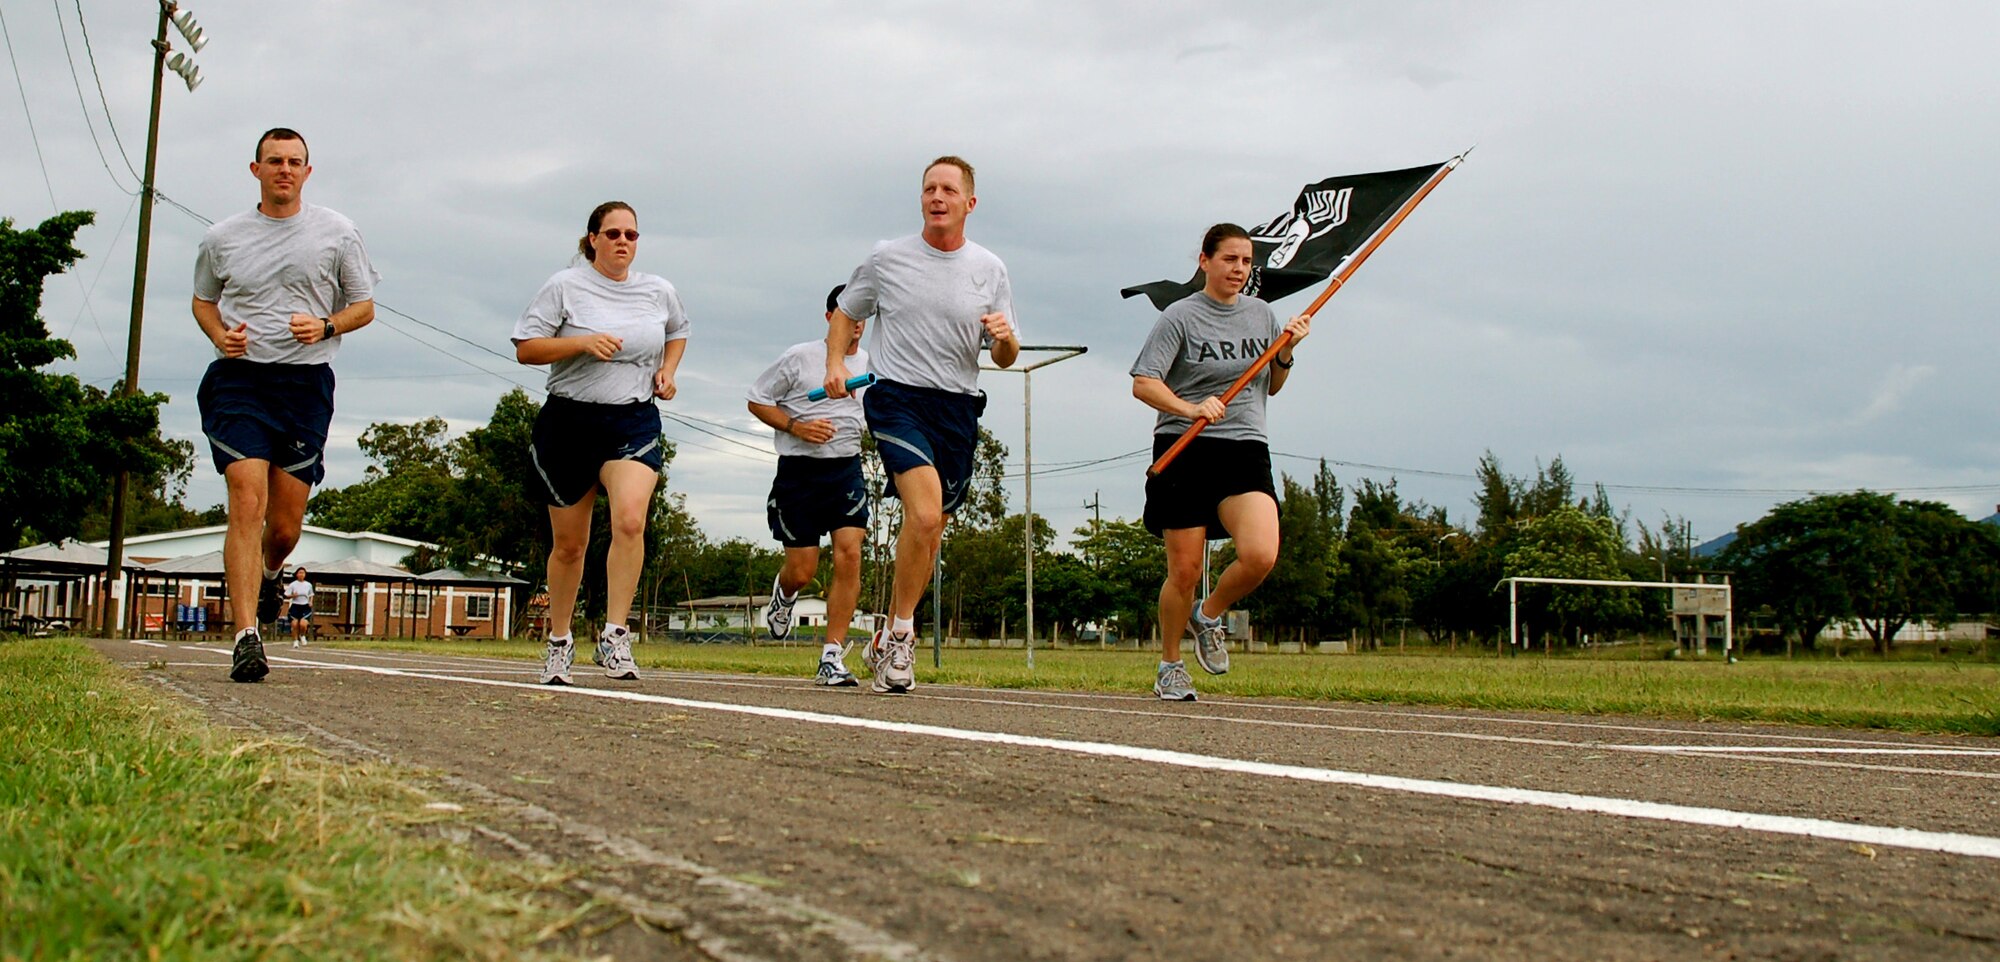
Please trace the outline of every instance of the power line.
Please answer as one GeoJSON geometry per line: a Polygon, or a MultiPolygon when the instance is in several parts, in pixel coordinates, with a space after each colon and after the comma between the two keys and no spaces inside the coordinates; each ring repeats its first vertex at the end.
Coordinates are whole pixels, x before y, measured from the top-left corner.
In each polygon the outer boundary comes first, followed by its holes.
{"type": "Polygon", "coordinates": [[[105,341],[107,352],[112,350],[103,330],[101,321],[95,313],[91,298],[105,270],[109,265],[109,255],[115,250],[118,240],[138,203],[138,198],[135,193],[120,224],[110,237],[108,246],[88,288],[84,290],[82,304],[72,322],[70,329],[64,336],[72,336],[76,326],[87,311],[90,315],[101,340],[105,341]]]}
{"type": "MultiPolygon", "coordinates": [[[[53,0],[66,60],[78,98],[80,110],[83,114],[88,132],[105,171],[119,190],[131,194],[136,194],[137,190],[127,190],[117,177],[110,167],[97,135],[87,107],[68,40],[60,0],[53,0]]],[[[107,121],[109,116],[107,109],[107,121]]]]}
{"type": "Polygon", "coordinates": [[[60,204],[56,201],[29,104],[25,91],[25,85],[18,70],[18,61],[11,43],[11,32],[7,29],[3,13],[0,13],[0,38],[4,38],[23,107],[24,114],[53,212],[60,213],[60,204]]]}
{"type": "MultiPolygon", "coordinates": [[[[1761,488],[1710,486],[1680,486],[1605,482],[1598,485],[1609,491],[1620,491],[1633,493],[1728,497],[1805,497],[1828,492],[1854,489],[1833,487],[1813,488],[1761,488]]],[[[1384,465],[1273,451],[1275,456],[1316,463],[1320,462],[1370,472],[1432,477],[1454,480],[1477,481],[1479,476],[1473,474],[1384,465]]],[[[1982,491],[2000,491],[2000,484],[1969,484],[1965,485],[1880,485],[1879,489],[1907,493],[1966,493],[1982,491]]]]}
{"type": "MultiPolygon", "coordinates": [[[[106,117],[106,123],[123,162],[134,180],[143,184],[143,178],[134,168],[117,132],[104,90],[100,74],[97,68],[80,0],[73,0],[87,57],[106,117]]],[[[163,199],[156,190],[154,192],[156,198],[163,199]]]]}

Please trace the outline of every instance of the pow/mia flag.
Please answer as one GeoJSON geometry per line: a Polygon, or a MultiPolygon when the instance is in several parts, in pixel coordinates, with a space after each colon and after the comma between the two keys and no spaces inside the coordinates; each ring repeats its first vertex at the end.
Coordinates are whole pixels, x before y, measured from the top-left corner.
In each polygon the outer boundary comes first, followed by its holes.
{"type": "MultiPolygon", "coordinates": [[[[1254,266],[1243,293],[1272,302],[1325,280],[1394,216],[1446,163],[1405,169],[1328,178],[1303,188],[1290,211],[1248,230],[1253,242],[1254,266]]],[[[1120,290],[1124,298],[1145,294],[1159,310],[1203,288],[1206,279],[1198,270],[1188,282],[1157,281],[1120,290]]]]}

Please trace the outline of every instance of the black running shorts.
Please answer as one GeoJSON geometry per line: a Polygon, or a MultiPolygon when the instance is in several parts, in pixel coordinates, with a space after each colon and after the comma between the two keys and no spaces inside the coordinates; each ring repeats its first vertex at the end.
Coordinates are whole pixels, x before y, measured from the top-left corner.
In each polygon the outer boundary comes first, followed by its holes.
{"type": "Polygon", "coordinates": [[[626,459],[641,462],[658,471],[664,463],[658,410],[650,400],[619,404],[585,402],[551,395],[540,411],[533,428],[530,453],[548,504],[559,507],[571,506],[594,494],[603,464],[626,459]]]}
{"type": "MultiPolygon", "coordinates": [[[[1147,478],[1144,526],[1156,536],[1168,530],[1206,527],[1209,539],[1229,537],[1216,512],[1221,502],[1230,496],[1261,491],[1276,500],[1268,445],[1263,441],[1212,438],[1198,435],[1159,476],[1147,478]]],[[[1178,440],[1178,434],[1156,434],[1153,449],[1154,461],[1178,440]]]]}

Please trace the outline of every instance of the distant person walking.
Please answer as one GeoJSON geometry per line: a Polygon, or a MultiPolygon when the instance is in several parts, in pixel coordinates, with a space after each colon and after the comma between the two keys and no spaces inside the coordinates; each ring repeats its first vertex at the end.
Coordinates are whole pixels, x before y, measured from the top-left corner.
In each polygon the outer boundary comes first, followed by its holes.
{"type": "Polygon", "coordinates": [[[521,364],[549,364],[548,397],[534,425],[530,453],[547,499],[553,542],[547,568],[550,628],[541,683],[569,685],[574,654],[573,621],[597,493],[602,490],[609,499],[611,538],[607,559],[606,618],[596,642],[595,660],[611,678],[637,680],[627,621],[644,560],[644,533],[664,459],[656,400],[672,400],[690,324],[674,286],[663,278],[631,269],[640,235],[634,210],[624,202],[610,201],[593,209],[577,251],[586,263],[557,272],[542,287],[515,326],[512,337],[521,364]]]}
{"type": "Polygon", "coordinates": [[[1268,303],[1242,293],[1254,263],[1253,245],[1246,231],[1234,224],[1217,224],[1204,235],[1198,264],[1205,277],[1204,289],[1168,306],[1160,315],[1131,369],[1134,396],[1159,412],[1154,431],[1154,460],[1159,458],[1199,416],[1212,422],[1162,473],[1147,480],[1144,525],[1165,542],[1167,573],[1158,598],[1162,656],[1153,690],[1162,700],[1196,700],[1197,695],[1179,652],[1182,632],[1193,626],[1198,664],[1214,675],[1228,672],[1229,660],[1222,615],[1261,583],[1275,564],[1279,542],[1279,524],[1266,430],[1266,400],[1281,390],[1294,363],[1293,348],[1309,334],[1310,318],[1299,315],[1280,327],[1268,303]],[[1207,598],[1195,599],[1207,539],[1221,536],[1232,537],[1237,554],[1207,598]],[[1226,407],[1220,398],[1284,330],[1294,341],[1226,407]]]}
{"type": "Polygon", "coordinates": [[[342,338],[373,321],[376,274],[356,226],[340,213],[302,201],[302,190],[312,171],[307,143],[296,131],[276,127],[260,135],[249,169],[260,185],[257,207],[214,224],[200,241],[193,279],[192,314],[218,352],[199,385],[197,400],[215,468],[224,476],[229,504],[223,563],[236,631],[230,678],[255,683],[269,672],[258,625],[276,621],[281,601],[279,580],[283,563],[298,542],[310,489],[324,477],[323,454],[333,408],[335,380],[331,364],[342,338]]]}
{"type": "Polygon", "coordinates": [[[308,579],[308,571],[303,565],[293,570],[293,580],[285,583],[283,593],[287,608],[287,614],[293,630],[293,647],[300,647],[308,644],[312,624],[314,587],[308,579]]]}
{"type": "Polygon", "coordinates": [[[966,237],[964,224],[977,205],[973,167],[961,158],[944,155],[924,169],[920,195],[921,233],[880,243],[854,271],[828,323],[825,388],[831,398],[845,397],[849,370],[845,362],[859,319],[876,318],[872,360],[880,379],[866,394],[864,405],[869,428],[890,479],[887,492],[902,500],[903,518],[896,545],[891,620],[863,650],[876,692],[907,692],[914,687],[914,615],[931,575],[945,525],[967,497],[985,396],[977,387],[980,350],[987,347],[996,366],[1010,367],[1021,352],[1008,273],[1001,259],[966,237]]]}
{"type": "MultiPolygon", "coordinates": [[[[748,411],[773,429],[779,464],[767,502],[767,518],[773,535],[785,548],[785,563],[775,578],[764,616],[771,638],[784,640],[793,630],[797,593],[818,574],[821,537],[830,536],[833,549],[833,576],[827,591],[827,617],[815,680],[820,685],[842,687],[859,684],[844,663],[847,633],[860,589],[861,553],[868,522],[868,494],[861,467],[861,438],[865,417],[860,395],[810,400],[827,368],[827,341],[815,340],[793,345],[754,381],[747,395],[748,411]]],[[[855,320],[844,359],[852,369],[867,370],[869,357],[859,346],[866,322],[855,320]]],[[[844,284],[827,294],[825,318],[831,320],[844,284]]]]}

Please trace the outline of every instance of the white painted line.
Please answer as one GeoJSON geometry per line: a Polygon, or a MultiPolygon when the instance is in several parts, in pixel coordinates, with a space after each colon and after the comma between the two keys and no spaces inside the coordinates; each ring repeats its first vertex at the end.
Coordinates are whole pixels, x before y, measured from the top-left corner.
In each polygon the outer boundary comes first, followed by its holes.
{"type": "Polygon", "coordinates": [[[1651,802],[1619,798],[1389,776],[1238,759],[1109,743],[1072,740],[865,718],[781,708],[701,701],[627,690],[569,687],[556,688],[521,682],[331,662],[315,663],[292,659],[302,664],[388,676],[559,693],[568,696],[651,704],[954,740],[1033,748],[1173,766],[1469,800],[1603,814],[1627,818],[1726,828],[2000,859],[2000,838],[1651,802]]]}
{"type": "Polygon", "coordinates": [[[133,644],[147,647],[160,648],[166,648],[170,646],[162,643],[138,639],[127,639],[133,644]]]}
{"type": "MultiPolygon", "coordinates": [[[[914,700],[956,701],[976,704],[1169,719],[1179,722],[1235,724],[1358,734],[1402,735],[1600,751],[1631,751],[1750,762],[2000,781],[2000,772],[1863,763],[1787,756],[1779,752],[1871,754],[1867,749],[1832,748],[1824,749],[1747,745],[1679,746],[1636,746],[1612,742],[1570,740],[1418,728],[1389,728],[1205,714],[1191,711],[1101,707],[1022,699],[1022,693],[1127,702],[1152,700],[1129,696],[1063,692],[1021,692],[1014,698],[939,695],[937,691],[990,692],[980,688],[938,685],[905,697],[914,700]]],[[[1914,754],[2000,756],[2000,751],[1965,750],[1936,747],[1912,747],[1912,743],[1739,732],[1719,732],[1551,721],[1548,726],[1673,733],[1716,738],[1767,738],[1866,745],[1899,746],[1882,754],[1914,754]]],[[[768,681],[769,676],[655,669],[647,676],[654,680],[678,681],[710,687],[745,688],[814,696],[827,693],[807,684],[768,681]]],[[[447,655],[413,656],[407,653],[360,652],[354,649],[327,649],[344,654],[362,654],[388,661],[415,663],[430,671],[453,671],[468,674],[536,674],[535,668],[524,666],[506,671],[456,667],[448,662],[519,664],[518,660],[447,655]]],[[[1531,724],[1528,720],[1406,712],[1351,710],[1356,714],[1396,717],[1420,717],[1476,723],[1495,720],[1531,724]]],[[[1350,710],[1310,705],[1288,706],[1249,702],[1228,702],[1235,706],[1282,710],[1346,712],[1350,710]]],[[[273,663],[291,660],[273,655],[273,663]]],[[[202,649],[226,655],[222,649],[202,649]]]]}
{"type": "Polygon", "coordinates": [[[1823,746],[1684,745],[1609,745],[1604,747],[1627,751],[1665,753],[1806,754],[1934,755],[2000,757],[2000,750],[1959,749],[1934,747],[1868,748],[1823,746]]]}

